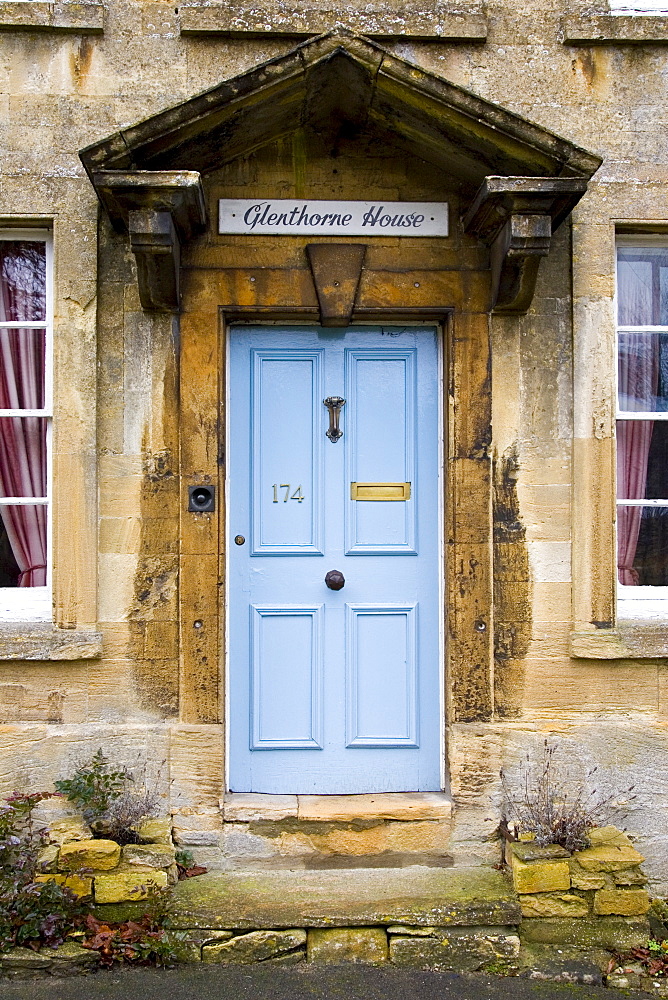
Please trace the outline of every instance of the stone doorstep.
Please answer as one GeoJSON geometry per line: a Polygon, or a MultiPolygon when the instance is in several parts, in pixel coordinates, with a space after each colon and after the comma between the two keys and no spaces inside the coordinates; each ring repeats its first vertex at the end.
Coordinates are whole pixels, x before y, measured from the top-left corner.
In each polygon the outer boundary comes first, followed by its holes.
{"type": "Polygon", "coordinates": [[[463,868],[435,868],[414,866],[400,869],[347,869],[316,871],[298,871],[213,872],[177,883],[172,890],[171,919],[173,928],[200,928],[244,930],[292,928],[408,925],[418,927],[512,926],[520,923],[521,915],[518,900],[505,873],[482,866],[463,868]]]}
{"type": "Polygon", "coordinates": [[[259,793],[227,793],[221,803],[224,822],[235,822],[278,821],[291,818],[311,822],[353,822],[357,820],[385,820],[408,821],[431,820],[439,821],[450,820],[452,813],[452,803],[449,795],[439,792],[409,792],[405,793],[375,793],[352,795],[274,795],[259,793]]]}

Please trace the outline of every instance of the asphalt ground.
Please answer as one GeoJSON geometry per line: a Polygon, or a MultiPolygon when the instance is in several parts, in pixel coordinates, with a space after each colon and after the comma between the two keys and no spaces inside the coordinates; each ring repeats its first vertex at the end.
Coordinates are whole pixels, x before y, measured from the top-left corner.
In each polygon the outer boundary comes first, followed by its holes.
{"type": "Polygon", "coordinates": [[[379,969],[356,966],[279,969],[259,966],[253,967],[190,966],[169,970],[116,968],[73,977],[17,980],[0,982],[0,1000],[621,1000],[626,995],[641,1000],[651,995],[640,991],[618,991],[601,987],[509,977],[505,978],[395,969],[379,969]]]}

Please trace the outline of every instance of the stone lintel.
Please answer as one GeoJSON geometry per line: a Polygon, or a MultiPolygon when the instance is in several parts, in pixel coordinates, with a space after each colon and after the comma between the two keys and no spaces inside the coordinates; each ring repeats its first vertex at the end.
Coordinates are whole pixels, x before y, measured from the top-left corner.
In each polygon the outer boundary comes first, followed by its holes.
{"type": "Polygon", "coordinates": [[[60,629],[50,623],[16,622],[0,624],[0,661],[68,661],[99,658],[102,654],[102,633],[90,630],[80,630],[60,629]]]}
{"type": "Polygon", "coordinates": [[[199,172],[176,171],[98,171],[92,178],[97,193],[115,228],[129,232],[131,248],[136,258],[140,299],[144,309],[165,312],[179,311],[180,246],[206,225],[206,208],[199,172]]]}
{"type": "Polygon", "coordinates": [[[532,303],[540,259],[548,254],[552,234],[570,213],[587,189],[586,178],[514,177],[488,176],[480,187],[463,221],[465,231],[477,237],[491,247],[492,295],[491,308],[497,313],[524,314],[532,303]]]}
{"type": "Polygon", "coordinates": [[[104,25],[105,5],[94,0],[83,0],[52,2],[41,2],[41,0],[4,0],[0,5],[0,31],[39,31],[84,34],[103,34],[104,25]]]}
{"type": "Polygon", "coordinates": [[[658,14],[642,16],[635,14],[607,14],[566,16],[561,23],[561,41],[567,45],[616,44],[637,45],[655,44],[664,45],[668,44],[668,16],[658,14]]]}
{"type": "Polygon", "coordinates": [[[353,12],[307,6],[279,12],[272,5],[261,11],[238,3],[194,2],[180,6],[180,32],[185,36],[212,35],[231,37],[280,37],[305,38],[327,32],[333,23],[341,22],[343,14],[346,28],[371,38],[382,39],[407,38],[415,40],[483,42],[487,39],[487,19],[482,8],[463,11],[451,10],[439,3],[426,14],[420,5],[404,5],[400,11],[378,10],[370,12],[361,9],[353,12]]]}

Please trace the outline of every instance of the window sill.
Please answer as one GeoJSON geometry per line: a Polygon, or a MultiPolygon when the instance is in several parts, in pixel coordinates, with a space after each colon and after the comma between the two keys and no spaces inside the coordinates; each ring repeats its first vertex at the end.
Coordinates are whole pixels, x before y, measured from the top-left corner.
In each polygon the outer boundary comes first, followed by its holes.
{"type": "Polygon", "coordinates": [[[600,14],[591,16],[572,16],[564,18],[561,23],[562,41],[565,45],[594,44],[668,44],[668,15],[624,15],[600,14]]]}
{"type": "MultiPolygon", "coordinates": [[[[334,13],[333,8],[303,7],[280,18],[271,17],[264,11],[255,11],[240,3],[209,2],[205,0],[179,6],[181,35],[214,35],[254,37],[307,37],[327,31],[335,21],[340,20],[340,12],[334,13]]],[[[362,9],[352,13],[346,11],[345,26],[374,39],[408,38],[415,40],[432,40],[472,42],[485,42],[487,35],[487,20],[481,10],[465,13],[452,13],[438,5],[433,15],[407,11],[397,14],[378,12],[369,15],[362,9]]]]}
{"type": "Polygon", "coordinates": [[[39,0],[0,0],[0,31],[18,30],[102,34],[104,26],[104,5],[94,0],[47,2],[39,0]]]}
{"type": "Polygon", "coordinates": [[[68,661],[99,658],[102,654],[102,637],[100,632],[59,629],[49,623],[21,622],[0,623],[0,661],[68,661]]]}
{"type": "Polygon", "coordinates": [[[668,621],[634,619],[619,621],[617,629],[603,629],[570,633],[569,648],[571,657],[590,659],[641,659],[668,658],[668,621]]]}

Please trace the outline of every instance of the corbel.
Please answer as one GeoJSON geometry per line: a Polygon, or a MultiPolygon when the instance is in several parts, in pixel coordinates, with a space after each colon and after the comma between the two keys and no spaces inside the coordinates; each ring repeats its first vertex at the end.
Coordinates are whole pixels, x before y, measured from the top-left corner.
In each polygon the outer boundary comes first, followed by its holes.
{"type": "Polygon", "coordinates": [[[487,176],[463,219],[464,231],[476,236],[489,246],[492,275],[492,298],[490,307],[494,313],[523,314],[528,310],[534,295],[540,260],[549,253],[552,235],[569,214],[586,191],[588,181],[584,178],[556,178],[487,176]]]}
{"type": "Polygon", "coordinates": [[[323,327],[347,327],[351,321],[366,251],[366,244],[319,244],[306,244],[306,252],[312,275],[320,311],[320,322],[323,327]]]}
{"type": "Polygon", "coordinates": [[[145,311],[178,312],[180,303],[179,287],[181,246],[206,226],[206,207],[199,173],[194,171],[101,171],[93,175],[93,185],[115,229],[129,234],[131,249],[136,259],[140,301],[145,311]]]}

